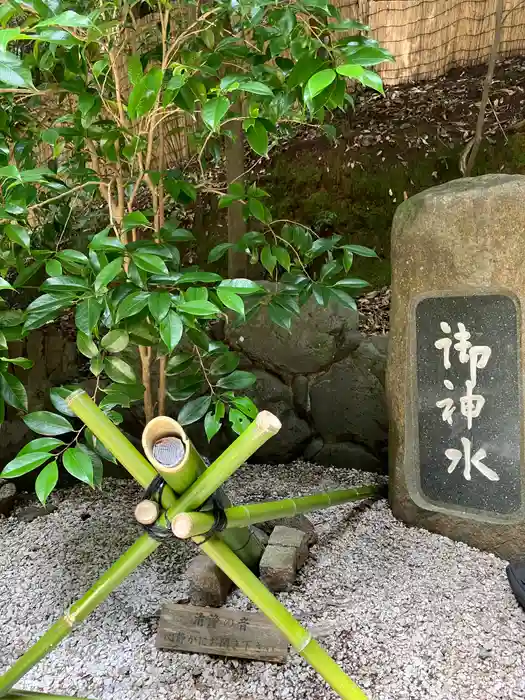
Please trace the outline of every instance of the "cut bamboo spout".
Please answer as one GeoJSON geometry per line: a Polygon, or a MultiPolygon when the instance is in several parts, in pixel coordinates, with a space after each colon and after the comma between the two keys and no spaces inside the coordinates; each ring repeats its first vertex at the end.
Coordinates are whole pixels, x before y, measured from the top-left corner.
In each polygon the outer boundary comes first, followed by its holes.
{"type": "Polygon", "coordinates": [[[147,458],[166,482],[173,488],[176,493],[183,493],[197,478],[205,470],[206,465],[198,453],[193,447],[182,426],[173,418],[165,416],[158,416],[150,421],[146,426],[143,432],[142,439],[143,450],[147,458]]]}

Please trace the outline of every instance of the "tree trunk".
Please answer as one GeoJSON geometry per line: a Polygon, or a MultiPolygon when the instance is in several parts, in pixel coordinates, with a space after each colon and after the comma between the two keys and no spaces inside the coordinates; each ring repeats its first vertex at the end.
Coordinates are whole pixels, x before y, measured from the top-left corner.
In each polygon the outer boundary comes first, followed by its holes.
{"type": "MultiPolygon", "coordinates": [[[[244,185],[244,141],[241,121],[233,121],[231,128],[233,139],[227,139],[225,147],[225,153],[226,175],[228,184],[236,182],[244,185]]],[[[243,216],[242,203],[237,202],[228,207],[228,242],[237,243],[247,231],[243,216]]],[[[248,260],[245,253],[231,250],[228,251],[228,278],[247,278],[248,260]]],[[[235,106],[235,111],[241,113],[242,106],[239,101],[235,106]]]]}

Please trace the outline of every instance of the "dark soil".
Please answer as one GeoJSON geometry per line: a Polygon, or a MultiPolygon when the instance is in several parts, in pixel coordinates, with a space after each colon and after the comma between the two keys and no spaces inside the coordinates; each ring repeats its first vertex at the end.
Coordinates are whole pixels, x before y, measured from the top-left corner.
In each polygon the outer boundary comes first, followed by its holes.
{"type": "MultiPolygon", "coordinates": [[[[335,145],[314,129],[304,129],[294,138],[274,149],[274,154],[257,172],[258,182],[272,194],[272,206],[275,217],[294,219],[310,225],[321,234],[337,232],[349,240],[374,247],[380,255],[380,260],[362,259],[356,261],[356,271],[378,288],[390,282],[389,254],[391,221],[396,208],[402,200],[426,188],[461,177],[460,156],[474,133],[486,66],[476,66],[466,69],[454,69],[445,77],[417,84],[387,88],[386,97],[367,93],[359,100],[355,111],[333,121],[339,134],[335,145]]],[[[492,172],[525,173],[525,133],[514,129],[525,116],[525,58],[502,60],[497,67],[486,119],[485,139],[477,160],[474,175],[492,172]]]]}

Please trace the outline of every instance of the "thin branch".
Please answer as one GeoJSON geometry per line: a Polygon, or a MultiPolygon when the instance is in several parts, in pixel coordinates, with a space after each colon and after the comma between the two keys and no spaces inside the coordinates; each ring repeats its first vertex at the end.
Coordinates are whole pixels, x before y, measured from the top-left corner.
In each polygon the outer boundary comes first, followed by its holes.
{"type": "Polygon", "coordinates": [[[89,181],[89,182],[78,185],[56,196],[46,200],[42,202],[37,203],[28,207],[28,211],[37,209],[42,207],[48,204],[59,200],[66,197],[75,192],[88,186],[106,184],[99,181],[89,181]]]}
{"type": "Polygon", "coordinates": [[[488,63],[487,73],[484,82],[474,138],[467,146],[470,151],[463,174],[465,177],[469,177],[473,169],[478,152],[482,141],[483,135],[486,111],[490,95],[490,91],[500,46],[503,26],[503,20],[504,0],[497,0],[495,19],[495,25],[494,38],[488,63]]]}
{"type": "Polygon", "coordinates": [[[165,355],[164,355],[159,358],[159,373],[158,396],[158,415],[165,415],[166,411],[166,396],[167,392],[166,385],[166,369],[167,359],[165,355]]]}

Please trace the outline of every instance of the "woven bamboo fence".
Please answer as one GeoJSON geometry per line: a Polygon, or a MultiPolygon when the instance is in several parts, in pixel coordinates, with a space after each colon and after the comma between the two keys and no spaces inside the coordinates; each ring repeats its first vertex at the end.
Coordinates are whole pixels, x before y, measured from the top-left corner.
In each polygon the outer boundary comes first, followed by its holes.
{"type": "MultiPolygon", "coordinates": [[[[371,35],[392,52],[396,60],[396,64],[384,64],[378,68],[385,83],[391,85],[439,77],[454,67],[485,63],[489,55],[494,36],[496,0],[332,0],[340,8],[344,17],[357,19],[371,26],[371,35]]],[[[505,0],[504,23],[500,55],[507,56],[525,53],[525,0],[505,0]]]]}

